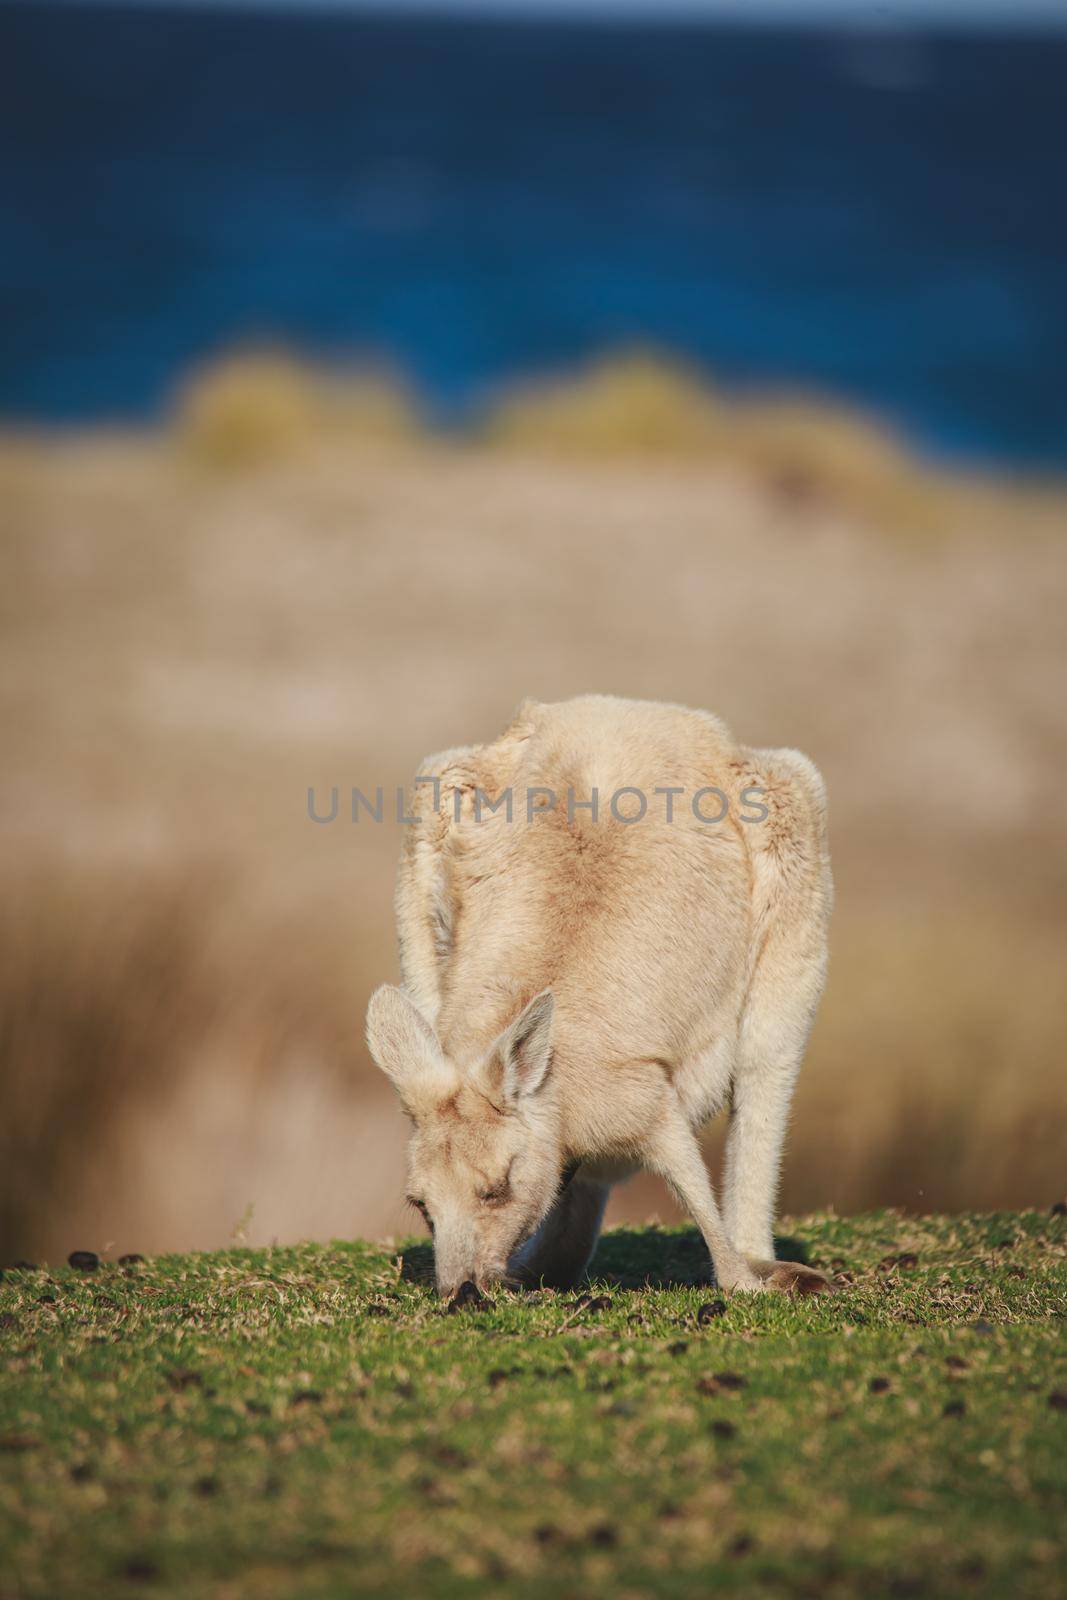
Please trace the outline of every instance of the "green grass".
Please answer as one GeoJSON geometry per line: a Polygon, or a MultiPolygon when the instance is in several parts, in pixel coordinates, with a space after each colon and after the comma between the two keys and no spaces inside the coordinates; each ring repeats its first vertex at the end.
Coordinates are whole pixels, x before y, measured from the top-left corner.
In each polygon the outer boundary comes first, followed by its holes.
{"type": "Polygon", "coordinates": [[[817,1596],[1062,1596],[1067,1439],[1064,1309],[1067,1302],[1067,1218],[1033,1212],[917,1220],[885,1212],[847,1220],[821,1216],[793,1224],[809,1258],[851,1279],[836,1296],[795,1301],[772,1295],[722,1301],[702,1281],[704,1252],[692,1230],[620,1230],[602,1241],[593,1289],[611,1304],[588,1307],[571,1295],[499,1295],[490,1309],[447,1315],[427,1289],[428,1246],[413,1244],[399,1257],[361,1242],[174,1257],[93,1272],[7,1270],[0,1285],[0,1596],[158,1595],[239,1600],[357,1595],[678,1596],[730,1593],[817,1596]]]}

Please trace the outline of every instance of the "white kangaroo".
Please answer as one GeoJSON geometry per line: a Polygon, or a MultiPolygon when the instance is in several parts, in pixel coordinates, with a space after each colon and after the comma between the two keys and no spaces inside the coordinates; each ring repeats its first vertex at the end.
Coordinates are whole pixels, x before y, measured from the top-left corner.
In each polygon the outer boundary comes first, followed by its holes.
{"type": "Polygon", "coordinates": [[[671,705],[588,695],[560,704],[524,703],[507,731],[492,744],[448,751],[425,762],[411,793],[397,899],[403,986],[376,990],[367,1009],[369,1050],[396,1086],[411,1121],[408,1194],[433,1231],[438,1293],[447,1296],[503,1280],[570,1286],[584,1274],[595,1245],[610,1186],[640,1167],[662,1175],[701,1230],[722,1289],[819,1291],[831,1282],[807,1266],[774,1260],[773,1228],[779,1165],[793,1087],[824,982],[831,894],[824,786],[812,762],[795,751],[739,747],[715,716],[671,705]],[[698,1129],[727,1104],[730,1118],[721,1214],[699,1147],[698,1129]]]}

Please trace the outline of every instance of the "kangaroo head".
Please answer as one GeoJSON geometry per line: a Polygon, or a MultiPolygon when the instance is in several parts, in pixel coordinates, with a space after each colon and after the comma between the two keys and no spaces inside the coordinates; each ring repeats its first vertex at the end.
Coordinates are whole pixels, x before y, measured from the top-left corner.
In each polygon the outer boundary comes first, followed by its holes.
{"type": "Polygon", "coordinates": [[[384,985],[372,995],[367,1014],[367,1038],[372,1057],[393,1081],[413,1125],[408,1160],[408,1195],[433,1232],[438,1294],[449,1297],[468,1281],[482,1288],[506,1275],[509,1258],[543,1221],[560,1187],[562,1159],[559,1121],[551,1080],[553,997],[548,989],[537,995],[498,1036],[482,1059],[462,1070],[446,1056],[432,1027],[401,989],[384,985]]]}

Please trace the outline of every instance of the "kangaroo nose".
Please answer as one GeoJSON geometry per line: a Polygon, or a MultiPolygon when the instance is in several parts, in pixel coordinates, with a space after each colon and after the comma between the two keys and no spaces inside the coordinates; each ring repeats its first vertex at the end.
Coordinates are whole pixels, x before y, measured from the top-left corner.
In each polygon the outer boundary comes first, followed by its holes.
{"type": "Polygon", "coordinates": [[[485,1308],[489,1303],[487,1299],[472,1280],[466,1280],[459,1287],[452,1296],[447,1308],[449,1315],[465,1309],[478,1310],[485,1308]]]}

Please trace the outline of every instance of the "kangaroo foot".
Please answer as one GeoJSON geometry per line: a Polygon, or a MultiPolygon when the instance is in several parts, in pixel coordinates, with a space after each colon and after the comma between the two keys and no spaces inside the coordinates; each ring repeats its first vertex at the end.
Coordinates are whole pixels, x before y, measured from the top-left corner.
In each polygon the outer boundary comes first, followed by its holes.
{"type": "Polygon", "coordinates": [[[836,1285],[827,1274],[801,1263],[785,1261],[764,1261],[747,1258],[749,1266],[761,1280],[765,1288],[798,1295],[808,1295],[834,1292],[836,1285]]]}

